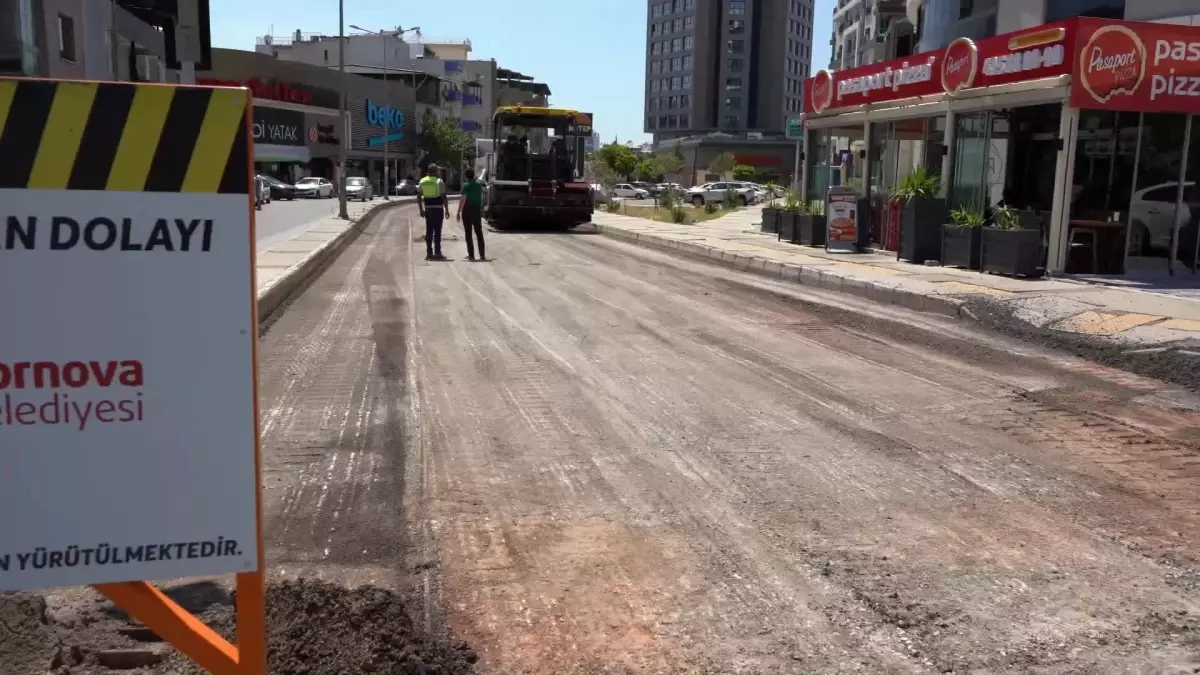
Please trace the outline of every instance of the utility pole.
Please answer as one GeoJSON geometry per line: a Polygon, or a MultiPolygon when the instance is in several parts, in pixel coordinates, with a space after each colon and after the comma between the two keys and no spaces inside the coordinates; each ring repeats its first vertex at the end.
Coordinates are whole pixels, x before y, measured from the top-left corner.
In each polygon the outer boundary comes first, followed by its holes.
{"type": "Polygon", "coordinates": [[[347,166],[347,145],[349,133],[349,126],[347,118],[347,92],[345,70],[345,38],[344,15],[344,0],[339,0],[339,41],[338,50],[340,101],[340,112],[342,127],[342,137],[339,144],[338,195],[339,207],[339,218],[348,220],[347,204],[345,190],[345,177],[347,166]]]}
{"type": "MultiPolygon", "coordinates": [[[[419,28],[402,29],[398,25],[395,31],[372,31],[353,24],[349,27],[363,33],[380,37],[383,47],[383,79],[385,97],[390,107],[391,98],[387,88],[388,82],[388,52],[391,45],[388,38],[393,37],[399,39],[405,32],[419,31],[419,28]]],[[[390,182],[395,179],[390,178],[389,153],[390,117],[383,124],[383,180],[382,185],[383,198],[386,202],[389,198],[390,182]]]]}

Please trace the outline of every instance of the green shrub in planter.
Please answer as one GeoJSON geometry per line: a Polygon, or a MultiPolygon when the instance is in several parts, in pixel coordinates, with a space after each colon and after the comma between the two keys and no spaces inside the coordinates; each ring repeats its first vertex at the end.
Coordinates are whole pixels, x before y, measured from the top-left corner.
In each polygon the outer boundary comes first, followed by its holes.
{"type": "Polygon", "coordinates": [[[622,209],[622,202],[612,200],[605,204],[606,211],[610,213],[619,213],[622,209]]]}
{"type": "Polygon", "coordinates": [[[982,270],[1015,276],[1038,277],[1044,272],[1042,265],[1042,235],[1040,229],[1021,229],[1016,211],[1006,207],[999,207],[994,211],[991,223],[981,230],[981,250],[980,261],[982,270]]]}
{"type": "Polygon", "coordinates": [[[803,205],[797,218],[795,243],[810,246],[824,246],[826,242],[826,236],[827,230],[824,209],[825,204],[823,200],[812,200],[803,205]]]}
{"type": "Polygon", "coordinates": [[[710,201],[704,201],[704,209],[706,213],[711,214],[716,212],[720,209],[720,205],[716,202],[710,201]]]}
{"type": "Polygon", "coordinates": [[[980,255],[981,233],[985,219],[982,212],[961,207],[951,212],[951,223],[942,225],[941,262],[943,266],[955,266],[975,270],[980,269],[980,255]]]}
{"type": "Polygon", "coordinates": [[[733,210],[744,205],[742,196],[738,194],[736,190],[728,189],[725,192],[722,204],[726,210],[733,210]]]}
{"type": "Polygon", "coordinates": [[[942,227],[947,221],[948,213],[945,201],[937,196],[940,189],[939,175],[930,173],[923,164],[903,178],[892,193],[901,202],[900,223],[900,240],[896,257],[921,265],[927,260],[940,258],[941,250],[942,227]]]}
{"type": "Polygon", "coordinates": [[[672,223],[682,224],[687,222],[687,214],[684,208],[678,205],[670,207],[672,223]]]}

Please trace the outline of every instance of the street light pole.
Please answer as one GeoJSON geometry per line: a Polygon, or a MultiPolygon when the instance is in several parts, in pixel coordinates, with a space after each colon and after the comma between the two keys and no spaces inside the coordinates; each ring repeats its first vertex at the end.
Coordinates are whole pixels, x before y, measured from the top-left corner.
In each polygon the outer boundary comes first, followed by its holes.
{"type": "MultiPolygon", "coordinates": [[[[390,115],[384,126],[383,157],[383,199],[388,202],[389,182],[388,152],[390,129],[390,115]]],[[[384,47],[383,54],[383,74],[384,92],[390,105],[391,97],[387,87],[388,81],[388,76],[387,59],[389,48],[389,42],[386,34],[380,30],[381,41],[384,47]]]]}
{"type": "Polygon", "coordinates": [[[338,51],[339,73],[340,103],[340,113],[342,128],[342,137],[339,144],[338,196],[339,206],[339,218],[348,220],[347,204],[345,190],[345,175],[347,166],[347,146],[349,127],[347,120],[347,98],[345,68],[345,38],[344,15],[344,0],[339,0],[339,40],[338,51]]]}

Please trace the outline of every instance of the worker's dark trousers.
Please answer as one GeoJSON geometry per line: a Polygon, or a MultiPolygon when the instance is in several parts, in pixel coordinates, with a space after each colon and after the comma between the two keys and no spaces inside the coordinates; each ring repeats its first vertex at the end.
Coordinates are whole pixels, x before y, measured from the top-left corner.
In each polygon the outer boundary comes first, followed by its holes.
{"type": "Polygon", "coordinates": [[[427,253],[427,257],[441,257],[441,246],[442,228],[444,217],[444,210],[441,205],[435,206],[426,205],[425,210],[426,232],[425,236],[427,253]]]}
{"type": "Polygon", "coordinates": [[[482,206],[467,204],[462,213],[462,220],[464,225],[466,245],[469,257],[475,258],[472,232],[478,241],[479,258],[486,258],[484,238],[482,224],[482,206]]]}

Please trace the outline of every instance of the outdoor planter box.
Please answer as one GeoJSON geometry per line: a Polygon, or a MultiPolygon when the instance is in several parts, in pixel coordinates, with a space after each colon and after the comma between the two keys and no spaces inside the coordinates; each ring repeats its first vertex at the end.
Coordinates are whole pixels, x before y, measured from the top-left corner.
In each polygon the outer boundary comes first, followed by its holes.
{"type": "Polygon", "coordinates": [[[980,245],[983,227],[961,227],[950,224],[944,224],[942,230],[941,255],[940,261],[943,266],[955,266],[973,270],[980,270],[980,245]]]}
{"type": "Polygon", "coordinates": [[[999,273],[1016,276],[1036,277],[1042,275],[1041,258],[1041,231],[1036,229],[1004,230],[993,228],[983,228],[981,234],[981,267],[983,271],[999,273]]]}
{"type": "Polygon", "coordinates": [[[942,226],[948,221],[949,214],[945,201],[939,198],[914,198],[908,200],[900,211],[900,238],[897,255],[897,259],[905,259],[915,264],[922,264],[927,260],[939,260],[941,255],[942,226]]]}
{"type": "Polygon", "coordinates": [[[797,216],[797,235],[793,242],[803,245],[812,246],[824,246],[826,242],[826,220],[824,215],[813,215],[806,214],[797,216]]]}
{"type": "Polygon", "coordinates": [[[799,221],[802,216],[798,213],[788,211],[784,210],[780,210],[778,214],[778,234],[777,239],[787,241],[791,243],[797,243],[798,239],[799,221]]]}
{"type": "Polygon", "coordinates": [[[781,211],[773,207],[765,207],[762,211],[762,232],[767,233],[779,233],[781,211]]]}

